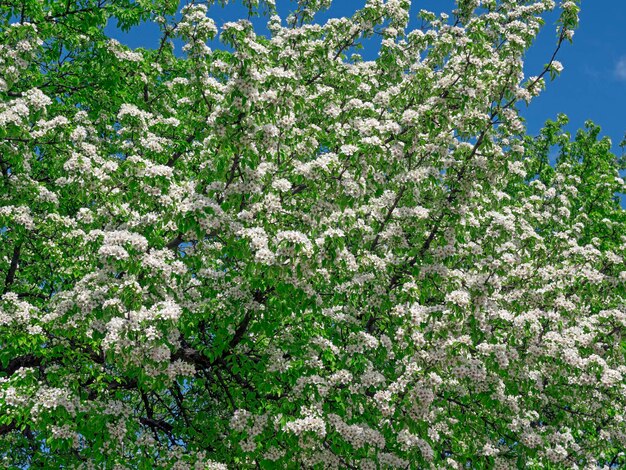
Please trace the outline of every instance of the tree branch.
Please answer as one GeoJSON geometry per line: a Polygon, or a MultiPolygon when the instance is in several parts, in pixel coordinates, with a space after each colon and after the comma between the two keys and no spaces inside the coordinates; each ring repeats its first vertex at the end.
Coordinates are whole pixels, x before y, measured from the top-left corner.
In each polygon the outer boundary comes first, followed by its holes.
{"type": "Polygon", "coordinates": [[[3,294],[6,294],[13,283],[15,279],[16,272],[18,268],[19,261],[21,252],[21,244],[17,244],[14,248],[13,253],[11,260],[9,269],[6,276],[4,285],[3,294]]]}
{"type": "Polygon", "coordinates": [[[32,354],[28,354],[11,359],[8,363],[6,367],[0,369],[0,373],[5,373],[8,377],[14,373],[19,369],[23,367],[38,367],[42,362],[42,358],[35,356],[32,354]]]}

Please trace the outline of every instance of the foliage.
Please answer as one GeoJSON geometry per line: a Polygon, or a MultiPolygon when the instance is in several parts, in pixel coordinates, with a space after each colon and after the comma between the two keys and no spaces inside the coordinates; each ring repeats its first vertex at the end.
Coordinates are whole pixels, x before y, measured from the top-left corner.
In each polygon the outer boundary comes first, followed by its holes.
{"type": "Polygon", "coordinates": [[[409,0],[369,0],[351,17],[315,23],[315,13],[331,2],[301,0],[287,19],[278,18],[273,2],[245,1],[251,13],[267,16],[269,36],[258,35],[248,20],[215,26],[209,5],[189,3],[177,16],[177,0],[8,0],[0,4],[0,453],[7,468],[592,468],[626,465],[624,414],[626,383],[625,218],[616,195],[625,187],[609,142],[591,122],[573,138],[562,130],[567,118],[548,123],[537,138],[527,137],[517,107],[530,101],[562,67],[553,57],[537,77],[523,78],[523,56],[550,10],[560,10],[556,51],[577,25],[578,5],[568,0],[557,7],[551,0],[458,0],[454,16],[421,11],[421,29],[408,29],[409,0]],[[157,50],[131,50],[103,34],[108,20],[125,30],[146,20],[159,23],[163,37],[157,50]],[[383,38],[377,60],[366,61],[354,52],[365,37],[383,38]],[[184,41],[184,54],[174,54],[173,39],[184,41]],[[212,51],[207,44],[218,36],[224,48],[212,51]]]}

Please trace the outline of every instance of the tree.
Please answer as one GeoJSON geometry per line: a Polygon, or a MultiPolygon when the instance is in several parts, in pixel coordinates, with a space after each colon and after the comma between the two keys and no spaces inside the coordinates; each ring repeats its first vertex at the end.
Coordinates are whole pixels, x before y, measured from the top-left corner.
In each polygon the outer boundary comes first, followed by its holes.
{"type": "Polygon", "coordinates": [[[626,291],[626,220],[616,195],[625,187],[609,140],[591,123],[573,139],[563,131],[565,116],[548,123],[537,138],[527,137],[517,109],[542,91],[545,76],[560,73],[556,50],[573,35],[579,8],[574,1],[561,3],[555,55],[538,75],[524,80],[521,60],[555,2],[551,0],[459,0],[452,16],[421,11],[422,28],[407,28],[409,0],[369,0],[352,16],[317,24],[313,16],[331,0],[301,0],[287,19],[278,18],[273,2],[245,1],[252,14],[267,15],[269,35],[257,34],[249,20],[223,24],[219,36],[224,48],[212,51],[207,44],[219,34],[207,5],[189,2],[177,16],[177,0],[7,0],[0,5],[0,239],[0,453],[7,468],[591,468],[625,466],[626,291]],[[157,50],[131,50],[103,34],[107,20],[125,29],[146,20],[159,23],[163,37],[157,50]],[[364,37],[383,38],[376,61],[364,61],[356,52],[364,37]],[[184,54],[174,54],[173,39],[185,41],[184,54]]]}

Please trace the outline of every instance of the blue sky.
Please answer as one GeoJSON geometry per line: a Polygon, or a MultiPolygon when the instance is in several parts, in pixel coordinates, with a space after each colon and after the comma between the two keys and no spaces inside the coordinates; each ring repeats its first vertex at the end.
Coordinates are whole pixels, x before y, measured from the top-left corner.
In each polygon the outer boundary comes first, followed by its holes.
{"type": "MultiPolygon", "coordinates": [[[[626,0],[583,0],[579,27],[573,39],[573,44],[566,43],[557,57],[563,64],[565,68],[560,77],[548,85],[548,89],[523,112],[528,121],[528,130],[532,133],[537,131],[545,120],[553,117],[561,111],[570,117],[569,130],[573,132],[584,125],[585,120],[591,119],[602,128],[602,133],[612,139],[615,151],[621,152],[618,147],[626,131],[626,29],[623,24],[626,19],[626,0]]],[[[554,22],[557,18],[550,18],[535,45],[529,52],[526,63],[530,74],[530,68],[538,69],[547,59],[549,44],[554,38],[554,22]]]]}
{"type": "MultiPolygon", "coordinates": [[[[557,56],[565,68],[560,77],[549,83],[543,94],[534,100],[528,108],[523,107],[522,114],[527,120],[528,131],[532,134],[537,133],[547,119],[554,119],[558,113],[566,113],[570,119],[569,131],[573,133],[584,125],[589,118],[601,126],[603,135],[607,135],[612,139],[614,152],[622,153],[618,146],[626,131],[626,29],[623,24],[626,19],[626,0],[582,0],[582,10],[580,16],[580,26],[575,34],[573,44],[566,43],[557,56]]],[[[546,18],[546,25],[528,54],[525,68],[528,76],[538,74],[551,55],[556,41],[555,23],[558,16],[554,15],[546,18]]],[[[152,24],[145,24],[135,28],[128,33],[122,33],[111,24],[106,28],[109,35],[132,47],[157,47],[159,37],[158,28],[152,24]]],[[[245,11],[239,0],[224,8],[215,6],[210,9],[210,14],[219,26],[225,22],[245,17],[245,11]]],[[[323,22],[327,17],[348,15],[364,4],[363,0],[334,0],[330,10],[318,18],[323,22]]],[[[421,7],[437,12],[451,10],[454,4],[453,0],[413,0],[412,19],[421,7]]],[[[292,3],[286,0],[276,0],[281,16],[285,17],[292,3]]],[[[361,54],[368,59],[375,57],[376,45],[372,42],[361,54]]],[[[262,28],[266,20],[259,20],[258,25],[262,28]]]]}

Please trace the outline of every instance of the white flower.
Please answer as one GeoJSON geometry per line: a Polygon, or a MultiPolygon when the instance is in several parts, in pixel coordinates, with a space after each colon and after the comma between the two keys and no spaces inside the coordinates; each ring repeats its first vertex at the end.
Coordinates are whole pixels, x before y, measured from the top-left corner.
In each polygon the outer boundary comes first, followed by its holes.
{"type": "Polygon", "coordinates": [[[451,292],[446,295],[446,301],[454,304],[461,307],[467,307],[470,303],[470,296],[468,292],[461,290],[456,290],[451,292]]]}
{"type": "Polygon", "coordinates": [[[561,62],[555,60],[553,61],[552,61],[550,65],[551,69],[555,71],[556,73],[560,73],[562,72],[564,68],[561,62]]]}
{"type": "Polygon", "coordinates": [[[292,184],[286,179],[279,179],[272,182],[272,187],[277,190],[281,192],[286,192],[290,190],[292,186],[292,184]]]}

